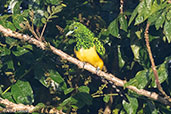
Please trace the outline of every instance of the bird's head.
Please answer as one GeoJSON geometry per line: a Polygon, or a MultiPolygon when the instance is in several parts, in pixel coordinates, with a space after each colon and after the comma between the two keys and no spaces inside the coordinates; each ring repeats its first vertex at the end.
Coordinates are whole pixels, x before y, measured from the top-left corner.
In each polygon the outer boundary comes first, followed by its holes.
{"type": "Polygon", "coordinates": [[[65,35],[67,36],[72,35],[76,35],[76,37],[79,33],[80,35],[83,34],[81,35],[89,33],[89,29],[87,29],[87,27],[81,23],[79,22],[74,22],[70,25],[69,26],[69,32],[65,35]]]}

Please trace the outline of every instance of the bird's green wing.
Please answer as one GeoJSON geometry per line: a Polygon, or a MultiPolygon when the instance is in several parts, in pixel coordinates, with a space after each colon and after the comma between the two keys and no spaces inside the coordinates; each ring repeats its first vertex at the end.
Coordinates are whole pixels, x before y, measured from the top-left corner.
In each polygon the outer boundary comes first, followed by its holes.
{"type": "Polygon", "coordinates": [[[96,51],[102,56],[106,55],[105,54],[105,49],[103,45],[96,36],[95,38],[94,36],[94,41],[93,39],[94,44],[96,47],[96,51]]]}

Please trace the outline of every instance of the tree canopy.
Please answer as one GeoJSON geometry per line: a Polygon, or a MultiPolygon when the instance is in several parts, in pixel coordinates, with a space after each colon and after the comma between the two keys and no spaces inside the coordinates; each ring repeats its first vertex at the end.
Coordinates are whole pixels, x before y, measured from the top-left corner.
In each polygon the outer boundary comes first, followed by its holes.
{"type": "Polygon", "coordinates": [[[52,113],[58,111],[61,113],[82,114],[105,114],[109,113],[116,114],[150,114],[152,113],[156,114],[160,113],[165,114],[171,113],[171,98],[169,97],[171,94],[171,1],[169,0],[119,0],[55,0],[0,0],[0,112],[9,112],[52,113]],[[92,65],[78,61],[74,53],[74,47],[76,44],[76,39],[73,37],[65,37],[69,30],[69,26],[76,21],[86,26],[87,30],[92,32],[97,39],[105,46],[105,53],[102,57],[107,71],[97,71],[92,65]],[[14,104],[24,106],[29,109],[17,109],[14,104]],[[14,108],[15,110],[10,109],[9,106],[14,108]],[[5,98],[9,100],[4,102],[5,98]]]}

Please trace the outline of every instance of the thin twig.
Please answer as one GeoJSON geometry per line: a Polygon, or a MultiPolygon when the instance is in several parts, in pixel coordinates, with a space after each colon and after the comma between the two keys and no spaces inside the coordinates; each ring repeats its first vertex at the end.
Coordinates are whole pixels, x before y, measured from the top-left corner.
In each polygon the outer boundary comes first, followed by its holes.
{"type": "Polygon", "coordinates": [[[43,28],[40,36],[40,40],[43,41],[42,39],[45,29],[47,25],[47,23],[46,23],[43,28]]]}
{"type": "Polygon", "coordinates": [[[123,10],[124,0],[120,0],[120,14],[123,14],[123,10]]]}
{"type": "Polygon", "coordinates": [[[144,33],[145,37],[146,45],[149,56],[151,63],[152,67],[151,65],[154,75],[156,84],[160,92],[167,98],[169,98],[169,96],[167,96],[167,95],[164,91],[161,85],[160,84],[159,80],[158,75],[155,64],[152,54],[151,49],[149,42],[149,39],[148,32],[150,24],[148,23],[147,22],[146,28],[144,33]]]}
{"type": "MultiPolygon", "coordinates": [[[[80,68],[83,68],[84,65],[84,69],[87,70],[92,73],[107,80],[112,82],[117,86],[121,86],[123,87],[126,82],[125,81],[120,79],[113,75],[102,71],[101,70],[97,73],[97,69],[91,65],[87,63],[86,64],[71,56],[70,56],[62,51],[50,45],[49,46],[50,50],[55,54],[61,57],[61,58],[66,60],[76,65],[80,68]]],[[[46,43],[39,41],[34,38],[27,35],[23,35],[23,34],[17,32],[13,32],[12,30],[4,28],[1,24],[0,27],[0,32],[2,32],[7,38],[7,36],[16,38],[21,40],[26,41],[31,44],[33,44],[35,45],[45,51],[46,43]]],[[[166,99],[158,95],[157,93],[149,91],[143,89],[139,89],[136,87],[131,85],[126,87],[127,88],[137,93],[137,94],[145,96],[149,98],[160,102],[166,105],[167,105],[171,106],[171,99],[166,99]]]]}

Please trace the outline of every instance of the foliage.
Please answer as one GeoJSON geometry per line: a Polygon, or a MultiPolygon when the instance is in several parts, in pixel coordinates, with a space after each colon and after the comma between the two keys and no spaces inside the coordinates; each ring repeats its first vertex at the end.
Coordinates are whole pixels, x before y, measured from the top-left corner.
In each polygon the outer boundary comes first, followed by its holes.
{"type": "MultiPolygon", "coordinates": [[[[83,23],[94,35],[96,37],[103,43],[106,51],[103,58],[106,66],[109,72],[114,73],[121,79],[125,79],[129,82],[124,86],[132,85],[138,88],[158,92],[156,88],[154,77],[146,48],[144,34],[146,23],[150,23],[149,36],[150,44],[159,76],[160,83],[168,95],[170,96],[171,92],[171,81],[170,77],[171,73],[171,63],[170,59],[171,53],[171,4],[166,0],[145,0],[133,1],[135,0],[124,1],[124,12],[120,14],[120,2],[112,0],[77,0],[73,1],[53,0],[0,0],[0,25],[15,31],[35,37],[43,37],[45,41],[73,56],[74,52],[75,40],[69,37],[65,37],[65,35],[69,30],[69,26],[74,21],[83,23]]],[[[46,50],[44,51],[24,41],[20,41],[11,37],[4,37],[0,32],[0,96],[6,98],[15,103],[29,104],[38,105],[42,103],[46,106],[50,105],[63,110],[64,112],[87,113],[91,113],[93,114],[100,113],[100,110],[105,108],[104,105],[109,102],[111,95],[114,100],[111,107],[113,113],[127,113],[131,114],[152,113],[161,113],[166,114],[171,112],[170,108],[164,105],[139,95],[129,90],[124,90],[129,102],[124,101],[122,97],[110,93],[109,89],[111,85],[109,84],[105,85],[102,81],[92,74],[86,71],[80,70],[74,65],[66,61],[46,50]]],[[[115,89],[113,89],[111,93],[115,93],[115,89]]]]}

